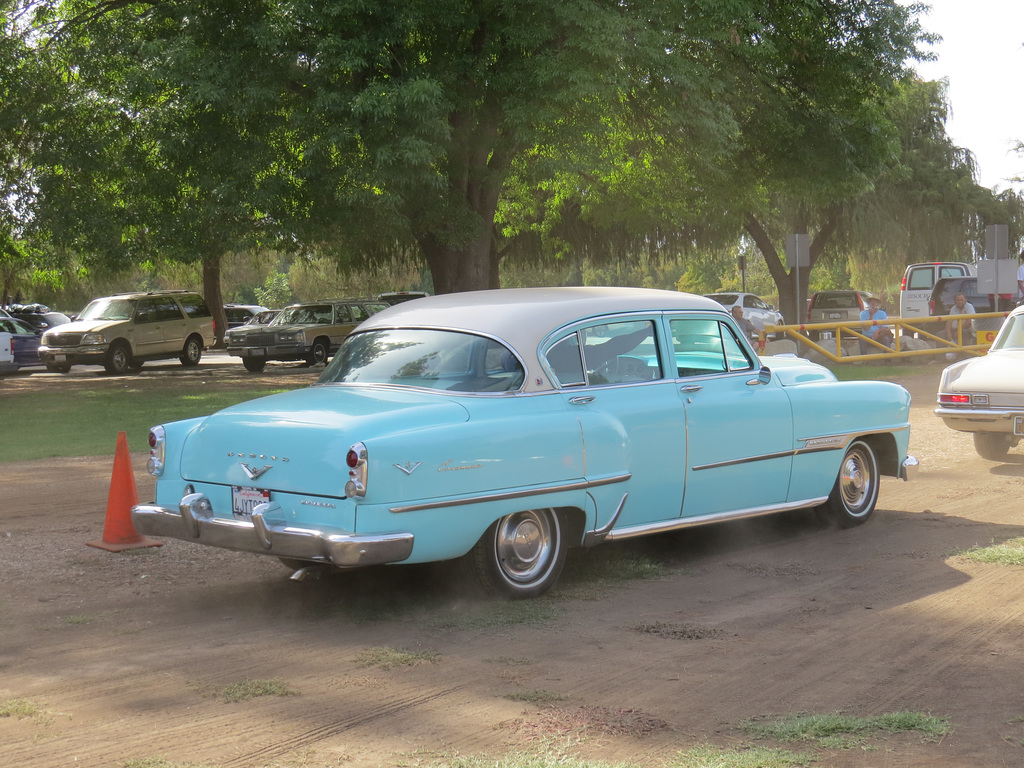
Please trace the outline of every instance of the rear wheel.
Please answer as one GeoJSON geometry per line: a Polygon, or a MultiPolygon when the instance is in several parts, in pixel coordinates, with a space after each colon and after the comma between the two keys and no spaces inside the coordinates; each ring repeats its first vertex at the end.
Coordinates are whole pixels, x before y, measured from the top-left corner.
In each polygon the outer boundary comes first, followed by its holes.
{"type": "Polygon", "coordinates": [[[849,446],[843,458],[835,484],[824,506],[831,512],[841,528],[847,528],[862,524],[867,521],[873,512],[877,501],[879,486],[879,476],[877,460],[873,450],[867,443],[857,440],[849,446]]]}
{"type": "Polygon", "coordinates": [[[131,366],[132,357],[130,348],[127,342],[122,340],[113,343],[109,349],[107,355],[104,365],[105,369],[109,374],[116,375],[122,375],[126,373],[131,366]]]}
{"type": "Polygon", "coordinates": [[[264,370],[267,360],[265,357],[244,357],[242,361],[245,368],[248,372],[258,373],[264,370]]]}
{"type": "Polygon", "coordinates": [[[486,591],[512,599],[533,598],[545,593],[556,583],[564,565],[567,547],[564,523],[554,509],[538,509],[511,514],[498,520],[490,526],[468,555],[469,564],[486,591]]]}
{"type": "Polygon", "coordinates": [[[193,335],[186,340],[179,358],[182,365],[188,367],[192,367],[197,366],[202,356],[203,346],[202,341],[200,337],[193,335]]]}
{"type": "Polygon", "coordinates": [[[1012,438],[1002,433],[980,432],[973,433],[975,448],[977,452],[982,458],[993,461],[1005,461],[1008,451],[1011,446],[1012,438]]]}

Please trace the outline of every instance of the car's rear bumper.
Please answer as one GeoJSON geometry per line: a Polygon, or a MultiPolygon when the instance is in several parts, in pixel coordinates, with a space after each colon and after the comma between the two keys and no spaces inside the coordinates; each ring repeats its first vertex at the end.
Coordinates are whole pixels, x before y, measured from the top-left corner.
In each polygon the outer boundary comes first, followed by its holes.
{"type": "Polygon", "coordinates": [[[940,417],[948,427],[958,431],[971,432],[992,432],[1021,435],[1024,430],[1024,409],[976,408],[950,408],[940,407],[935,409],[934,413],[940,417]]]}
{"type": "Polygon", "coordinates": [[[177,509],[148,505],[136,505],[131,512],[132,521],[139,534],[170,537],[226,549],[329,564],[346,568],[399,562],[407,559],[412,553],[414,535],[408,532],[398,532],[361,535],[325,527],[304,528],[274,520],[274,513],[281,508],[273,502],[259,505],[254,509],[250,520],[214,517],[209,500],[203,493],[185,495],[177,509]]]}

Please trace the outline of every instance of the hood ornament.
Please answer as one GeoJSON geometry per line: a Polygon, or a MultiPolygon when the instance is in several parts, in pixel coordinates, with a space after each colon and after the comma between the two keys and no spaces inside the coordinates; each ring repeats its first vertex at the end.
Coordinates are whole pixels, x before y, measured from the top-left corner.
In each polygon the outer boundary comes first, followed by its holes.
{"type": "Polygon", "coordinates": [[[271,469],[273,465],[266,465],[260,468],[254,468],[245,463],[241,463],[241,467],[250,480],[254,480],[258,478],[267,471],[271,469]]]}

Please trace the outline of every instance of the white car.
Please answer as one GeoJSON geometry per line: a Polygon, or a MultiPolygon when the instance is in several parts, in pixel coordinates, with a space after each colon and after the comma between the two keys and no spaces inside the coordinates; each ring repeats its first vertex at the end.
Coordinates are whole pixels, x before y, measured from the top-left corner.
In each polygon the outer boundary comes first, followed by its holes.
{"type": "Polygon", "coordinates": [[[1016,446],[1024,436],[1024,305],[1014,310],[1004,323],[987,355],[958,362],[946,368],[941,375],[937,397],[938,403],[935,413],[953,430],[973,433],[976,450],[983,458],[995,461],[1004,461],[1009,449],[1016,446]]]}
{"type": "Polygon", "coordinates": [[[754,294],[742,292],[719,292],[721,293],[705,294],[706,298],[713,299],[730,311],[733,306],[738,305],[742,307],[744,315],[759,331],[763,331],[766,325],[780,325],[784,324],[783,314],[772,305],[765,302],[754,294]]]}

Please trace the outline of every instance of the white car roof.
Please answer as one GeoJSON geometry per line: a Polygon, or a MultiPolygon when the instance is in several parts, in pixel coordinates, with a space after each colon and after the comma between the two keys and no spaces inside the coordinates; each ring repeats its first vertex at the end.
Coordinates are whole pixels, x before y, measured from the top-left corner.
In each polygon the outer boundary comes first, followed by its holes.
{"type": "Polygon", "coordinates": [[[359,326],[359,331],[388,328],[441,328],[482,333],[504,341],[520,355],[527,367],[527,390],[548,389],[550,385],[536,384],[541,370],[537,354],[539,344],[546,335],[559,327],[588,318],[618,313],[693,310],[728,314],[718,302],[704,297],[675,291],[614,287],[547,287],[480,291],[430,296],[392,306],[374,315],[359,326]]]}

